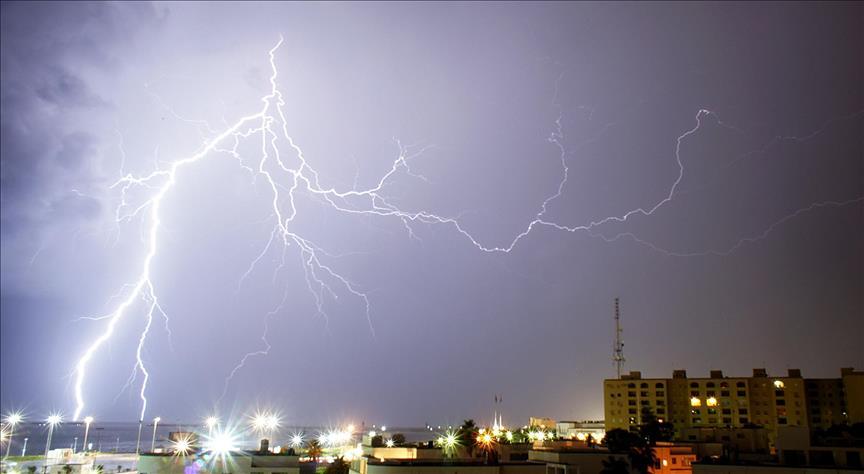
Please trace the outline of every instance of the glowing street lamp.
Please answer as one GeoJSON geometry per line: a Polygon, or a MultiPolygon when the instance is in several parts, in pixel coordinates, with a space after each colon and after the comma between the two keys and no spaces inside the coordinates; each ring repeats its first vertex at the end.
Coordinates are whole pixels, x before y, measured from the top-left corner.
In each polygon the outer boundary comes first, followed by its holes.
{"type": "Polygon", "coordinates": [[[6,453],[3,459],[5,460],[9,456],[12,442],[12,438],[14,434],[14,430],[15,426],[23,420],[23,416],[18,412],[13,412],[6,415],[5,422],[9,428],[8,439],[6,440],[8,443],[6,453]]]}
{"type": "Polygon", "coordinates": [[[443,448],[444,453],[446,457],[452,457],[455,453],[456,447],[458,446],[459,442],[458,438],[455,433],[449,430],[443,436],[439,436],[438,441],[439,446],[443,448]]]}
{"type": "Polygon", "coordinates": [[[62,421],[62,417],[59,413],[54,413],[49,416],[46,420],[47,425],[48,423],[49,429],[44,456],[44,471],[47,471],[48,463],[48,456],[49,452],[54,429],[56,425],[60,424],[62,421]]]}
{"type": "Polygon", "coordinates": [[[143,426],[143,417],[139,419],[139,425],[137,434],[136,445],[136,450],[135,452],[137,456],[140,452],[140,445],[141,437],[143,426]]]}
{"type": "Polygon", "coordinates": [[[481,449],[485,454],[487,463],[494,444],[494,440],[493,435],[487,432],[479,435],[476,440],[481,449]]]}
{"type": "Polygon", "coordinates": [[[211,416],[206,419],[205,423],[208,428],[208,437],[212,437],[213,430],[219,423],[219,419],[215,416],[211,416]]]}
{"type": "Polygon", "coordinates": [[[273,438],[276,430],[280,425],[281,420],[277,415],[273,414],[266,417],[266,428],[268,432],[268,439],[269,437],[272,444],[273,438]]]}
{"type": "Polygon", "coordinates": [[[87,445],[87,441],[89,433],[90,426],[94,419],[92,416],[88,416],[84,418],[85,426],[85,432],[83,442],[83,448],[85,452],[88,451],[87,445]]]}
{"type": "Polygon", "coordinates": [[[185,456],[191,451],[192,447],[192,440],[191,435],[185,435],[172,442],[172,449],[175,456],[185,456]]]}
{"type": "Polygon", "coordinates": [[[208,438],[204,445],[204,450],[210,453],[210,462],[221,462],[223,469],[225,463],[230,457],[231,453],[237,449],[235,435],[231,431],[223,430],[216,430],[213,436],[208,438]]]}
{"type": "Polygon", "coordinates": [[[155,448],[155,444],[156,432],[158,424],[161,420],[161,418],[159,417],[155,417],[153,421],[154,421],[152,438],[151,443],[151,452],[154,452],[155,448]]]}
{"type": "Polygon", "coordinates": [[[268,414],[259,412],[252,416],[251,424],[252,428],[260,434],[263,435],[265,430],[267,429],[269,418],[268,414]]]}

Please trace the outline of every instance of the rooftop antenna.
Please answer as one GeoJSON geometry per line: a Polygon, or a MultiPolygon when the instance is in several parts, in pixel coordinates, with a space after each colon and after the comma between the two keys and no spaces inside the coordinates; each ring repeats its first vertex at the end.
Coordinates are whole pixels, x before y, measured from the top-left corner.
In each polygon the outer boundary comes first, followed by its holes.
{"type": "Polygon", "coordinates": [[[616,366],[617,379],[620,379],[623,365],[626,360],[623,353],[622,330],[620,323],[620,318],[619,299],[617,296],[614,300],[614,302],[615,337],[613,351],[613,355],[612,359],[616,366]]]}

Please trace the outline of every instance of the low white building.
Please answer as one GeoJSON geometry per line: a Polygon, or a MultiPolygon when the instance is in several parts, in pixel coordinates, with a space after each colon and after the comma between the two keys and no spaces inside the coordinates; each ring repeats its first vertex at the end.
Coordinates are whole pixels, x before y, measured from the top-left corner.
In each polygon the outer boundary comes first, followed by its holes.
{"type": "Polygon", "coordinates": [[[150,453],[140,454],[138,462],[138,474],[288,474],[300,474],[299,457],[295,455],[269,454],[262,454],[257,452],[235,451],[224,456],[214,455],[209,453],[181,455],[157,453],[150,453]]]}
{"type": "Polygon", "coordinates": [[[598,442],[604,438],[605,434],[605,424],[603,420],[597,421],[560,421],[555,424],[557,433],[560,438],[571,439],[585,440],[589,434],[594,440],[598,442]]]}

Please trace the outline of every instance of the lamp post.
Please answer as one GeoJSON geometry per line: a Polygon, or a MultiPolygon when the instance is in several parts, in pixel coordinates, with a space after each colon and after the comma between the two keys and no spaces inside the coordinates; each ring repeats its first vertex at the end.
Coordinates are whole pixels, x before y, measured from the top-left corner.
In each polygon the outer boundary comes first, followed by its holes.
{"type": "Polygon", "coordinates": [[[153,433],[151,443],[151,451],[152,453],[155,449],[155,444],[156,432],[158,424],[161,420],[160,416],[154,418],[153,433]]]}
{"type": "Polygon", "coordinates": [[[269,437],[270,446],[273,446],[274,439],[273,439],[275,432],[278,428],[280,424],[280,418],[276,415],[270,415],[267,419],[268,439],[269,437]]]}
{"type": "Polygon", "coordinates": [[[208,428],[208,438],[212,438],[213,429],[217,426],[219,422],[218,418],[214,416],[211,416],[206,419],[206,424],[208,428]]]}
{"type": "Polygon", "coordinates": [[[3,459],[6,460],[10,453],[12,442],[12,438],[14,434],[14,427],[24,419],[21,414],[17,412],[14,412],[7,414],[5,421],[10,428],[8,439],[8,443],[6,453],[3,459]]]}
{"type": "Polygon", "coordinates": [[[21,455],[23,458],[26,454],[27,443],[29,438],[25,437],[22,449],[22,453],[21,455]]]}
{"type": "Polygon", "coordinates": [[[140,419],[139,420],[139,424],[136,443],[136,452],[135,450],[136,455],[138,455],[140,451],[140,444],[141,436],[143,425],[143,418],[142,418],[140,419]]]}
{"type": "Polygon", "coordinates": [[[77,442],[78,438],[77,436],[72,439],[74,440],[73,443],[72,449],[73,455],[77,450],[77,442]]]}
{"type": "Polygon", "coordinates": [[[89,450],[88,449],[87,443],[90,426],[93,421],[93,417],[92,416],[88,416],[84,418],[85,426],[85,432],[83,442],[83,448],[85,452],[89,450]]]}
{"type": "Polygon", "coordinates": [[[62,421],[62,417],[58,414],[52,414],[45,420],[49,426],[49,428],[44,456],[44,461],[43,472],[47,472],[48,464],[48,456],[49,452],[54,429],[56,425],[60,424],[62,421]]]}

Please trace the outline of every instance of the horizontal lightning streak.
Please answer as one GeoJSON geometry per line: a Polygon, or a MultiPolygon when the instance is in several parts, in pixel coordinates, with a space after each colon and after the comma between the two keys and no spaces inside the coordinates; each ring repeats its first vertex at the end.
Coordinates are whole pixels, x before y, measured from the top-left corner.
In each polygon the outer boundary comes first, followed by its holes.
{"type": "Polygon", "coordinates": [[[841,207],[864,202],[864,196],[842,201],[827,201],[817,202],[798,209],[774,222],[758,234],[741,238],[725,250],[714,250],[695,252],[680,252],[667,249],[640,238],[630,232],[619,233],[612,237],[606,237],[595,233],[595,235],[607,242],[614,242],[623,238],[627,238],[660,253],[670,257],[696,257],[719,256],[728,256],[735,252],[743,246],[764,240],[777,228],[794,218],[817,209],[829,207],[841,207]]]}

